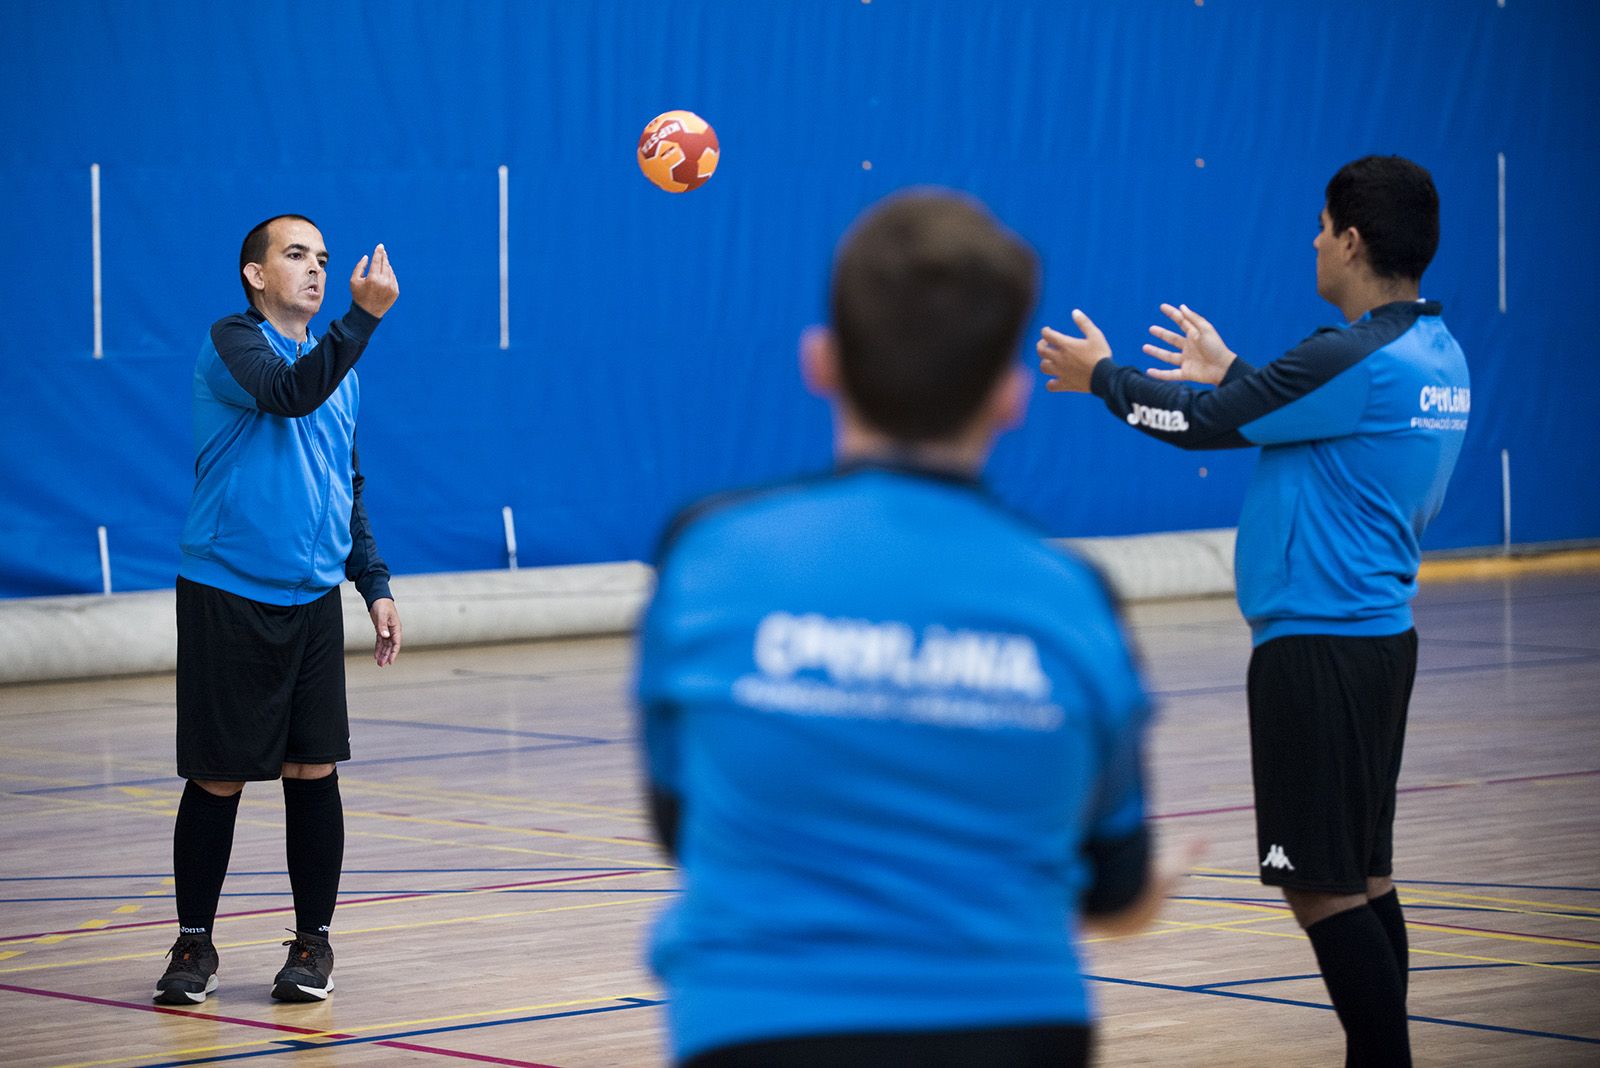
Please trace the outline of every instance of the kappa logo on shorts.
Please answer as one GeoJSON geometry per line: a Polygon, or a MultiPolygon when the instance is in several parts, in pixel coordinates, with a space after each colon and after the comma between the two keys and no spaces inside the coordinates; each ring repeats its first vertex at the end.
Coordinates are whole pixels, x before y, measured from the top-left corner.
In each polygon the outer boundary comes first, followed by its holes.
{"type": "Polygon", "coordinates": [[[1269,849],[1266,856],[1261,863],[1261,867],[1273,867],[1293,871],[1295,866],[1288,860],[1284,848],[1274,843],[1269,849]]]}

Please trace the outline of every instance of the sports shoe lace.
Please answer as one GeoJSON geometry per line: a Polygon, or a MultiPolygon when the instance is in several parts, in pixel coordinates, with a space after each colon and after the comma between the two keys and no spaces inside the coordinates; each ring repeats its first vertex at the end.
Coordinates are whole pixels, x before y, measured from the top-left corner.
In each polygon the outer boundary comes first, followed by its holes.
{"type": "Polygon", "coordinates": [[[330,947],[327,942],[313,941],[302,937],[297,934],[294,938],[284,941],[282,945],[291,947],[290,955],[298,960],[308,962],[318,960],[330,954],[330,947]]]}
{"type": "Polygon", "coordinates": [[[194,937],[179,937],[168,951],[167,956],[171,958],[173,964],[189,960],[206,946],[206,940],[194,937]]]}

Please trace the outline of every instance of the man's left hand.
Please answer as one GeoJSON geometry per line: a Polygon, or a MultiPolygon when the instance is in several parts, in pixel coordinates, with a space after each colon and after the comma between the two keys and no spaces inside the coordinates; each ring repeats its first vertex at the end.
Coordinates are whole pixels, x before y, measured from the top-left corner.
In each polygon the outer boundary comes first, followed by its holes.
{"type": "Polygon", "coordinates": [[[372,603],[370,613],[376,636],[374,655],[377,665],[381,667],[393,663],[401,647],[402,630],[395,602],[389,598],[381,598],[372,603]]]}
{"type": "Polygon", "coordinates": [[[1040,370],[1049,377],[1045,387],[1051,392],[1089,392],[1093,368],[1101,361],[1111,357],[1111,349],[1103,334],[1084,312],[1074,309],[1072,319],[1084,336],[1080,338],[1071,337],[1050,327],[1044,327],[1036,347],[1040,360],[1040,370]]]}

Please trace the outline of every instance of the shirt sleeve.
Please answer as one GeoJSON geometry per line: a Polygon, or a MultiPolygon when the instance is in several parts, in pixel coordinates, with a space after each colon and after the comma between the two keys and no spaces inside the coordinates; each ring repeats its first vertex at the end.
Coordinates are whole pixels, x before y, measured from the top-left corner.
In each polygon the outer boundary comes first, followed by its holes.
{"type": "Polygon", "coordinates": [[[376,545],[363,501],[364,478],[360,471],[357,449],[353,441],[351,458],[353,499],[350,523],[351,551],[345,566],[346,577],[354,583],[369,609],[377,599],[393,598],[389,586],[390,572],[376,545]]]}
{"type": "Polygon", "coordinates": [[[333,322],[313,349],[290,364],[275,352],[256,324],[244,315],[228,317],[213,325],[210,338],[221,360],[207,371],[207,383],[220,401],[240,407],[252,407],[274,415],[297,418],[313,413],[335,390],[360,357],[380,320],[353,304],[342,319],[333,322]]]}
{"type": "Polygon", "coordinates": [[[1319,330],[1278,359],[1258,370],[1238,359],[1215,389],[1200,389],[1152,378],[1136,368],[1102,360],[1093,370],[1090,390],[1115,414],[1148,435],[1186,449],[1236,448],[1262,444],[1316,440],[1347,435],[1360,423],[1367,402],[1368,382],[1359,365],[1367,350],[1351,342],[1346,331],[1332,327],[1319,330]]]}
{"type": "Polygon", "coordinates": [[[676,855],[681,806],[679,751],[680,718],[677,705],[667,691],[665,680],[667,672],[668,636],[665,631],[666,612],[664,587],[667,577],[666,568],[658,568],[658,587],[643,615],[639,631],[639,650],[635,684],[635,698],[644,783],[654,829],[658,839],[669,852],[676,855]]]}

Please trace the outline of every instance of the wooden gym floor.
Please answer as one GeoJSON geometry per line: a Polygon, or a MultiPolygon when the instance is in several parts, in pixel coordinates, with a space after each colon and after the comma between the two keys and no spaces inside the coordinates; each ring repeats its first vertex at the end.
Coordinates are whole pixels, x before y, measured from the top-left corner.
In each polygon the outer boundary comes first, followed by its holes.
{"type": "MultiPolygon", "coordinates": [[[[640,961],[648,921],[675,893],[674,874],[650,843],[638,801],[627,697],[630,644],[616,638],[404,653],[393,669],[349,661],[355,759],[341,769],[348,828],[346,869],[335,927],[338,990],[326,1005],[278,1005],[267,996],[292,916],[283,859],[280,788],[267,782],[246,789],[218,929],[222,987],[196,1011],[156,1007],[148,1000],[174,932],[169,836],[181,785],[171,771],[171,676],[0,688],[0,1064],[168,1066],[248,1061],[310,1066],[478,1063],[573,1068],[661,1064],[662,994],[640,961]]],[[[1412,1039],[1420,1065],[1600,1064],[1600,571],[1430,581],[1417,604],[1423,646],[1398,813],[1397,874],[1412,930],[1412,1039]]],[[[1152,933],[1091,946],[1089,967],[1102,1011],[1100,1065],[1337,1065],[1343,1045],[1308,947],[1279,899],[1256,883],[1243,691],[1248,636],[1230,600],[1137,606],[1131,616],[1163,711],[1154,746],[1154,810],[1165,838],[1205,837],[1211,847],[1152,933]]]]}

